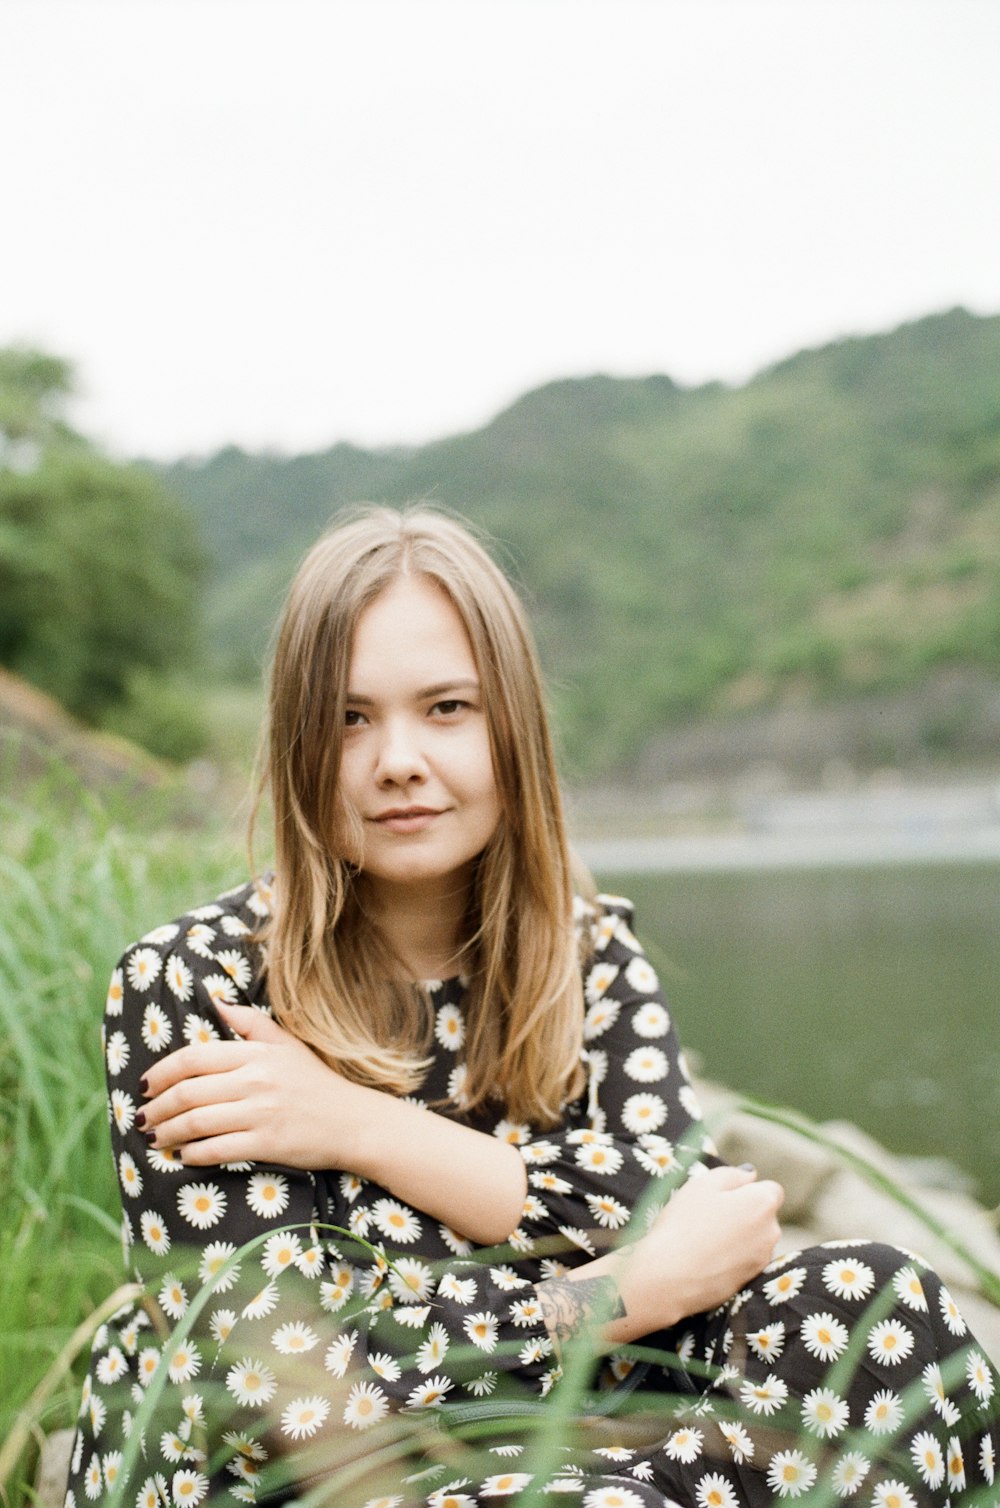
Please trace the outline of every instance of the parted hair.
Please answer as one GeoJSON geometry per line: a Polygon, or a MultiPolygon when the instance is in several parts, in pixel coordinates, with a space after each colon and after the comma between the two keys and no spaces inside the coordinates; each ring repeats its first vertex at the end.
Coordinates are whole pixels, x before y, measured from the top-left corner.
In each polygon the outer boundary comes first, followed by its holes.
{"type": "Polygon", "coordinates": [[[462,618],[477,664],[502,818],[474,867],[461,969],[467,978],[465,1065],[460,1104],[471,1111],[498,1097],[513,1119],[548,1128],[581,1085],[582,1018],[581,947],[572,921],[574,879],[536,650],[522,605],[505,575],[462,523],[424,507],[402,510],[372,506],[332,528],[309,550],[294,579],[278,625],[270,679],[269,713],[262,748],[262,787],[270,788],[275,830],[274,909],[263,934],[271,1005],[277,1019],[345,1077],[400,1094],[412,1092],[422,1079],[432,1038],[433,1008],[427,991],[406,981],[379,928],[377,912],[365,905],[364,872],[348,856],[362,852],[361,819],[345,802],[338,780],[354,629],[363,610],[402,573],[424,576],[444,590],[462,618]]]}

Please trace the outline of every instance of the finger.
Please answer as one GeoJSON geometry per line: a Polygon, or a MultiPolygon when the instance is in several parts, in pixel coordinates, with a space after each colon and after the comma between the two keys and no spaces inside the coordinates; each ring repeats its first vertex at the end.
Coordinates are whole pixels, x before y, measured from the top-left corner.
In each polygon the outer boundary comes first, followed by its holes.
{"type": "Polygon", "coordinates": [[[150,1068],[143,1077],[140,1087],[145,1096],[151,1099],[183,1080],[225,1073],[237,1068],[247,1061],[248,1051],[245,1042],[238,1041],[193,1044],[177,1050],[150,1068]]]}
{"type": "Polygon", "coordinates": [[[707,1176],[711,1178],[716,1187],[727,1190],[738,1189],[755,1182],[757,1177],[756,1170],[749,1165],[738,1167],[724,1165],[710,1170],[707,1176]]]}
{"type": "Polygon", "coordinates": [[[279,1042],[287,1040],[288,1033],[266,1013],[252,1007],[219,1002],[217,1007],[223,1020],[244,1039],[265,1042],[279,1042]]]}
{"type": "Polygon", "coordinates": [[[756,1187],[767,1195],[775,1210],[780,1209],[785,1199],[785,1189],[777,1180],[766,1179],[759,1182],[756,1187]]]}
{"type": "Polygon", "coordinates": [[[178,1148],[205,1140],[247,1131],[250,1129],[242,1102],[226,1102],[219,1104],[202,1105],[190,1110],[168,1116],[145,1132],[150,1146],[160,1149],[166,1147],[178,1148]]]}
{"type": "Polygon", "coordinates": [[[254,1161],[261,1156],[261,1152],[251,1132],[234,1132],[184,1143],[176,1149],[184,1165],[189,1167],[206,1166],[254,1161]]]}
{"type": "Polygon", "coordinates": [[[781,1185],[771,1180],[766,1180],[731,1191],[733,1199],[739,1201],[745,1218],[760,1223],[767,1220],[775,1220],[784,1198],[784,1192],[781,1185]]]}
{"type": "Polygon", "coordinates": [[[140,1129],[148,1131],[181,1114],[197,1110],[206,1106],[238,1102],[246,1099],[245,1077],[235,1070],[243,1065],[234,1065],[231,1070],[181,1079],[150,1099],[141,1109],[137,1122],[140,1129]]]}

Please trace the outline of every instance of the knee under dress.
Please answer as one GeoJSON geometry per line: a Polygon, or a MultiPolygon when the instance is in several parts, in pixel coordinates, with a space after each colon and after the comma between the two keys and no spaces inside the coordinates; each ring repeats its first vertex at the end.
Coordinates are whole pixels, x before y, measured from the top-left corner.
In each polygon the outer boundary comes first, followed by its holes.
{"type": "MultiPolygon", "coordinates": [[[[589,1257],[682,1177],[715,1160],[656,975],[632,934],[629,903],[608,896],[578,909],[593,946],[585,965],[584,1090],[557,1130],[538,1134],[496,1110],[469,1123],[517,1144],[528,1168],[529,1196],[506,1250],[489,1254],[350,1170],[301,1170],[257,1163],[195,1169],[148,1145],[137,1123],[143,1075],[156,1060],[186,1042],[228,1035],[215,1006],[222,1000],[267,1009],[266,976],[253,934],[268,914],[269,887],[257,881],[148,934],[127,950],[110,983],[104,1029],[112,1145],[121,1189],[126,1267],[141,1290],[97,1332],[84,1388],[66,1499],[67,1508],[118,1501],[130,1508],[292,1501],[384,1508],[423,1503],[438,1508],[557,1496],[590,1508],[737,1508],[786,1500],[911,1508],[915,1505],[1000,1505],[996,1473],[998,1377],[940,1281],[915,1254],[852,1240],[784,1255],[719,1310],[695,1316],[631,1354],[609,1358],[588,1382],[587,1419],[567,1417],[541,1455],[536,1430],[560,1411],[563,1379],[532,1283],[589,1257]]],[[[462,1104],[463,982],[433,984],[434,1041],[420,1102],[462,1104]]]]}

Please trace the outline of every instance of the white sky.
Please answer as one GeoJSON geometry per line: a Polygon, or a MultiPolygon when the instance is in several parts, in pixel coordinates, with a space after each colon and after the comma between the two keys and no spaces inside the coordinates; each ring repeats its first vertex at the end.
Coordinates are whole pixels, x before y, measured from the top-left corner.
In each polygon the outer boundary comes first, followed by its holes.
{"type": "Polygon", "coordinates": [[[980,313],[1000,312],[1000,6],[993,0],[0,0],[0,343],[35,342],[76,362],[82,396],[72,415],[85,431],[117,451],[173,456],[234,443],[299,451],[347,438],[366,444],[419,441],[477,425],[528,387],[563,374],[667,372],[680,381],[739,380],[775,358],[844,333],[875,330],[961,302],[980,313]]]}

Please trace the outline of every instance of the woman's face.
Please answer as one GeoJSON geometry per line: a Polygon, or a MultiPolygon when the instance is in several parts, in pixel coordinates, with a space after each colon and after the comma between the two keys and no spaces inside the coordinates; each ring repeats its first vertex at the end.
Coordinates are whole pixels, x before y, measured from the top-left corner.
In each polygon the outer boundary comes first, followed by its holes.
{"type": "Polygon", "coordinates": [[[501,813],[477,668],[463,620],[447,594],[428,577],[399,575],[358,618],[350,661],[340,782],[342,796],[362,819],[363,853],[350,856],[370,879],[384,886],[421,887],[468,878],[471,866],[497,828],[501,813]]]}

